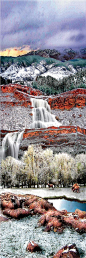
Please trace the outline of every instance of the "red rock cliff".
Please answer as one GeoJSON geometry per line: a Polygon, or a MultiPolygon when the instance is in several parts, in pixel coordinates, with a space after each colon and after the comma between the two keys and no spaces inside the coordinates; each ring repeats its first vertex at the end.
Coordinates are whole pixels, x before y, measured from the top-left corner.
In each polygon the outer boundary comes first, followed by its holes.
{"type": "Polygon", "coordinates": [[[86,89],[77,89],[63,93],[51,98],[52,97],[48,98],[48,102],[52,110],[53,109],[62,109],[60,110],[68,109],[68,110],[74,107],[79,107],[77,108],[84,107],[86,104],[86,89]]]}

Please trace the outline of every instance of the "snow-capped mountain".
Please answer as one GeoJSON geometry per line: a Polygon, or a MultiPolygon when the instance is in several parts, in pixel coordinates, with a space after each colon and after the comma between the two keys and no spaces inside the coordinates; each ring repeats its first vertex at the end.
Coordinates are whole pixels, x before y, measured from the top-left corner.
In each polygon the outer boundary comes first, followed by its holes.
{"type": "MultiPolygon", "coordinates": [[[[71,75],[75,75],[79,70],[84,68],[86,65],[86,60],[81,58],[77,59],[61,61],[50,57],[45,57],[35,54],[32,55],[28,54],[28,55],[16,57],[1,57],[1,73],[0,75],[3,79],[12,81],[12,83],[19,82],[25,84],[27,83],[27,85],[32,81],[36,80],[36,78],[40,76],[40,75],[45,77],[50,76],[58,80],[62,79],[61,80],[65,77],[69,77],[71,75]]],[[[44,54],[43,50],[41,54],[44,54]]]]}
{"type": "Polygon", "coordinates": [[[47,75],[52,76],[52,77],[57,79],[58,80],[71,75],[75,74],[77,70],[71,65],[68,65],[68,68],[64,67],[66,66],[59,66],[57,67],[55,63],[53,63],[49,65],[44,61],[40,61],[40,63],[36,65],[33,62],[31,66],[25,67],[23,66],[21,67],[16,63],[9,66],[5,71],[0,74],[4,79],[8,79],[12,80],[12,83],[16,82],[27,81],[31,81],[35,80],[37,76],[41,75],[46,77],[47,75]]]}

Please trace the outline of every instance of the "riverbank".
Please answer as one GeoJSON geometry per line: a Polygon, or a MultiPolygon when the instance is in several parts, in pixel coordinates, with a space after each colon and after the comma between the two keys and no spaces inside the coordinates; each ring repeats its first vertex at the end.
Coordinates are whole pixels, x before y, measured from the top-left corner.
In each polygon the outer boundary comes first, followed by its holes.
{"type": "Polygon", "coordinates": [[[86,202],[86,187],[80,187],[80,193],[74,193],[71,188],[56,188],[52,189],[46,188],[34,188],[36,189],[32,188],[1,188],[0,190],[0,194],[8,192],[16,194],[30,194],[34,195],[47,199],[59,198],[63,198],[69,200],[74,200],[84,202],[86,202]]]}

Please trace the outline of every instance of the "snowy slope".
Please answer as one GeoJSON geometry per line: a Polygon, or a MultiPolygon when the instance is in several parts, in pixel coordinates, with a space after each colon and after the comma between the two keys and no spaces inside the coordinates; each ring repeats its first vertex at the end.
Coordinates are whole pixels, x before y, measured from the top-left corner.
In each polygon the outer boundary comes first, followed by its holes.
{"type": "Polygon", "coordinates": [[[52,77],[57,79],[58,80],[68,76],[71,74],[73,74],[72,75],[76,73],[76,69],[74,69],[72,65],[69,65],[67,69],[65,66],[59,66],[57,67],[54,63],[49,65],[47,65],[47,63],[43,61],[42,61],[38,64],[33,64],[27,67],[21,67],[16,63],[12,65],[9,66],[5,71],[0,74],[4,79],[12,79],[12,81],[13,83],[17,81],[21,82],[22,81],[32,81],[36,79],[36,77],[40,75],[45,76],[52,76],[52,77]]]}

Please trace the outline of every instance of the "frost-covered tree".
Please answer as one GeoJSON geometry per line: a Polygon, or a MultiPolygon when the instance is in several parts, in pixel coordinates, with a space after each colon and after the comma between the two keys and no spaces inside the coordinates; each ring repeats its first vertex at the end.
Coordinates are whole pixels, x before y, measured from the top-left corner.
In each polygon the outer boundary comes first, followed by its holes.
{"type": "Polygon", "coordinates": [[[4,160],[2,160],[1,165],[1,185],[9,187],[15,186],[19,186],[21,182],[20,183],[21,179],[21,174],[24,167],[24,164],[20,161],[19,161],[14,158],[9,156],[10,157],[8,157],[4,160]]]}
{"type": "Polygon", "coordinates": [[[21,161],[15,159],[11,157],[8,157],[4,160],[2,160],[1,168],[1,183],[5,188],[5,186],[9,187],[14,186],[18,187],[23,186],[21,187],[26,186],[31,187],[31,185],[35,185],[39,186],[39,184],[47,186],[45,185],[49,183],[54,183],[57,185],[69,186],[75,182],[86,184],[86,154],[79,154],[75,156],[75,158],[71,155],[67,153],[62,153],[54,154],[52,150],[49,148],[43,150],[42,147],[37,144],[38,145],[29,145],[28,150],[24,152],[24,154],[21,161]]]}
{"type": "Polygon", "coordinates": [[[76,175],[78,183],[82,183],[80,182],[84,183],[85,186],[86,182],[86,154],[82,154],[84,153],[76,155],[75,160],[77,174],[76,175]]]}
{"type": "Polygon", "coordinates": [[[73,157],[70,155],[66,153],[58,153],[60,154],[55,154],[53,162],[54,165],[55,177],[58,184],[60,183],[61,184],[64,186],[69,185],[72,181],[74,177],[75,172],[75,168],[74,165],[75,161],[73,157]]]}

